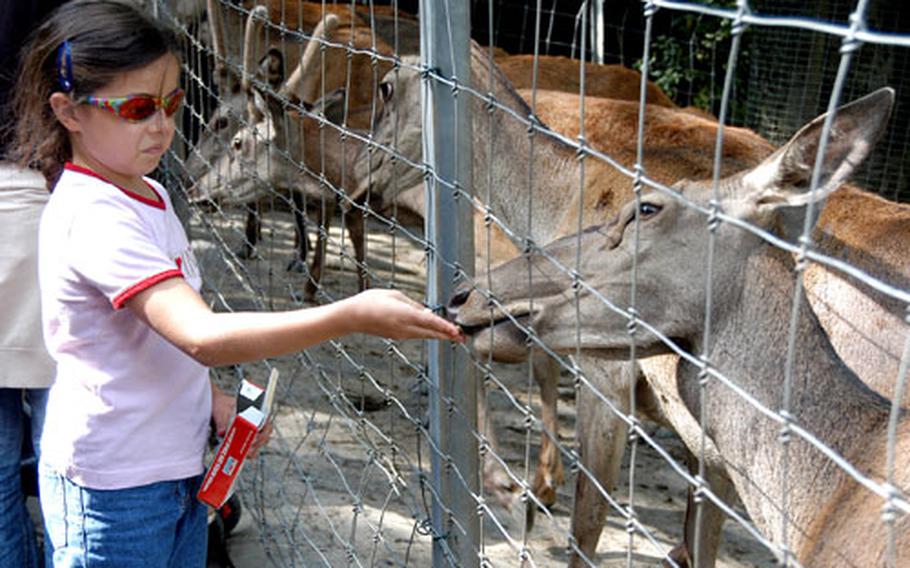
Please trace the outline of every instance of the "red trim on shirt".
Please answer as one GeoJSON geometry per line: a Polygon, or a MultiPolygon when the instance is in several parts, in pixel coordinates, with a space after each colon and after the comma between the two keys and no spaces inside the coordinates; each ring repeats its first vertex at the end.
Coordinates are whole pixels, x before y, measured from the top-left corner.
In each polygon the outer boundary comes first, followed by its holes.
{"type": "Polygon", "coordinates": [[[94,177],[117,188],[126,195],[136,200],[151,206],[164,210],[165,206],[164,200],[152,185],[143,179],[143,181],[150,190],[157,196],[158,200],[152,200],[127,189],[111,181],[99,174],[88,168],[67,162],[64,167],[65,169],[93,177],[94,177]]]}
{"type": "Polygon", "coordinates": [[[177,277],[183,277],[182,272],[178,269],[171,269],[152,276],[141,281],[129,287],[114,298],[112,302],[114,309],[121,309],[125,303],[127,301],[139,293],[147,289],[156,284],[169,279],[177,277]]]}

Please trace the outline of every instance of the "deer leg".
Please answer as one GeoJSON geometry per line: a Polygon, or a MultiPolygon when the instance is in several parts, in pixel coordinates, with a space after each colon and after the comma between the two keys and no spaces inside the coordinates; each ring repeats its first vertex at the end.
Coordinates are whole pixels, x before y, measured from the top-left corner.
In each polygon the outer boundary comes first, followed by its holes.
{"type": "MultiPolygon", "coordinates": [[[[691,472],[697,473],[697,462],[693,455],[701,448],[701,427],[684,405],[679,395],[677,368],[679,360],[676,356],[659,356],[640,361],[645,375],[638,381],[636,393],[639,410],[653,420],[675,431],[682,440],[687,452],[687,462],[691,472]]],[[[725,514],[706,498],[702,506],[700,532],[696,522],[696,509],[690,487],[685,518],[683,542],[670,551],[668,557],[680,567],[695,566],[699,568],[710,568],[715,565],[725,514]],[[692,558],[696,551],[696,537],[699,533],[697,558],[692,558]]],[[[706,449],[705,482],[718,497],[728,502],[735,496],[735,490],[724,468],[722,459],[712,441],[708,437],[706,449]]],[[[663,565],[670,565],[666,559],[663,565]]]]}
{"type": "Polygon", "coordinates": [[[237,257],[243,259],[252,259],[257,257],[256,245],[261,239],[261,220],[260,216],[259,205],[257,201],[253,201],[245,204],[247,215],[245,225],[245,240],[236,253],[237,257]]]}
{"type": "Polygon", "coordinates": [[[321,280],[324,266],[330,220],[334,213],[335,205],[334,199],[330,199],[325,201],[320,209],[318,223],[317,240],[306,283],[304,293],[305,300],[311,301],[315,298],[315,294],[321,280]]]}
{"type": "Polygon", "coordinates": [[[303,201],[303,197],[300,192],[291,190],[292,206],[292,212],[294,219],[296,232],[295,237],[296,252],[295,257],[288,263],[287,270],[300,273],[306,272],[306,258],[308,253],[309,243],[306,230],[306,224],[305,205],[303,201]]]}
{"type": "MultiPolygon", "coordinates": [[[[711,568],[715,565],[720,544],[722,529],[726,516],[709,498],[703,498],[700,525],[697,521],[697,507],[695,503],[694,489],[690,487],[688,491],[684,531],[684,541],[670,551],[669,556],[679,567],[711,568]]],[[[730,502],[735,496],[735,488],[725,471],[720,468],[709,466],[705,468],[705,480],[712,492],[725,502],[730,502]]],[[[689,468],[692,473],[697,473],[697,459],[688,451],[689,468]]],[[[664,566],[673,566],[665,561],[664,566]]]]}
{"type": "Polygon", "coordinates": [[[364,265],[366,244],[365,235],[365,223],[364,216],[359,209],[354,208],[344,214],[344,222],[350,239],[353,244],[357,266],[358,282],[358,290],[362,291],[366,289],[370,286],[370,279],[364,265]]]}
{"type": "Polygon", "coordinates": [[[510,508],[514,494],[518,490],[518,486],[508,474],[501,463],[493,456],[498,454],[498,445],[495,434],[490,422],[486,407],[486,388],[482,387],[481,395],[477,399],[478,424],[482,433],[488,442],[489,449],[482,454],[482,476],[484,492],[492,496],[495,501],[505,508],[510,508]]]}
{"type": "MultiPolygon", "coordinates": [[[[608,513],[608,503],[603,493],[613,491],[619,476],[626,443],[627,427],[589,386],[584,386],[577,393],[577,434],[579,441],[580,462],[585,467],[580,470],[576,478],[575,499],[572,514],[572,535],[579,551],[572,550],[569,567],[589,566],[585,559],[593,564],[598,542],[608,513]]],[[[629,391],[633,370],[632,363],[600,361],[595,374],[588,374],[589,378],[602,395],[611,400],[621,412],[627,413],[629,408],[629,391]]]]}
{"type": "Polygon", "coordinates": [[[536,355],[533,362],[534,368],[534,376],[540,389],[541,397],[541,416],[544,427],[541,437],[541,443],[539,457],[532,489],[542,504],[548,507],[552,506],[556,501],[558,486],[564,482],[564,472],[558,444],[558,416],[557,412],[559,369],[558,364],[549,357],[536,355]]]}

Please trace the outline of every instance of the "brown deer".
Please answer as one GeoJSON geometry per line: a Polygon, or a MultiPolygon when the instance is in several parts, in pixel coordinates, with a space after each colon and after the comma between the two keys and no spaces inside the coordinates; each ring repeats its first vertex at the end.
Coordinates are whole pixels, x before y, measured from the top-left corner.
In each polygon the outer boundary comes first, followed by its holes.
{"type": "MultiPolygon", "coordinates": [[[[480,100],[475,107],[475,172],[481,172],[474,194],[486,197],[486,168],[492,168],[491,199],[494,213],[519,233],[526,233],[536,242],[545,242],[578,227],[578,211],[583,211],[584,225],[611,219],[631,193],[629,172],[622,172],[598,160],[587,159],[584,189],[584,207],[580,207],[580,171],[574,159],[574,148],[545,136],[537,136],[534,156],[530,155],[525,125],[494,109],[491,122],[480,100]],[[533,164],[534,186],[527,188],[529,160],[533,164]],[[495,143],[492,163],[487,163],[486,148],[495,143]],[[532,231],[526,231],[527,218],[532,220],[532,231]]],[[[875,389],[890,397],[895,387],[883,378],[895,376],[903,342],[901,313],[888,298],[870,288],[820,266],[813,266],[806,272],[807,293],[841,355],[875,389]],[[895,373],[881,373],[882,365],[895,373]]],[[[823,243],[831,253],[842,256],[874,242],[876,251],[859,256],[864,268],[874,273],[884,268],[886,278],[894,273],[893,267],[906,266],[889,234],[907,234],[908,210],[846,185],[832,196],[820,224],[823,243]],[[880,230],[855,219],[835,225],[828,219],[843,219],[858,210],[885,223],[880,230]]],[[[645,172],[655,180],[665,183],[710,176],[717,123],[704,116],[649,106],[645,115],[645,172]]],[[[635,103],[588,98],[584,107],[587,143],[617,158],[626,169],[634,165],[638,107],[635,103]]],[[[586,456],[604,487],[611,488],[616,479],[624,445],[624,431],[619,420],[601,420],[591,434],[600,437],[602,450],[586,456]]],[[[749,130],[726,127],[721,174],[726,175],[757,163],[773,151],[773,146],[749,130]]],[[[390,147],[397,110],[417,103],[417,74],[386,78],[391,83],[374,139],[390,147]]],[[[573,514],[588,518],[575,523],[573,531],[582,551],[593,553],[607,509],[598,491],[580,475],[578,493],[598,496],[594,504],[585,498],[573,514]]],[[[557,93],[537,98],[537,113],[556,130],[572,136],[578,134],[579,97],[557,93]]],[[[413,170],[387,163],[384,152],[376,152],[372,158],[362,157],[357,166],[369,170],[374,187],[389,194],[420,181],[413,170]]],[[[476,85],[488,85],[487,68],[492,68],[494,97],[520,117],[531,113],[497,69],[487,61],[481,49],[473,49],[473,66],[476,85]]],[[[419,156],[419,125],[416,118],[403,112],[398,121],[399,141],[396,150],[410,157],[419,156]]],[[[609,385],[620,408],[628,402],[628,388],[644,389],[638,400],[664,398],[664,393],[652,393],[644,383],[602,380],[598,384],[609,385]]],[[[699,566],[712,566],[722,517],[717,511],[713,521],[705,520],[705,545],[701,547],[699,566]]],[[[674,374],[676,362],[673,356],[644,361],[647,372],[674,374]]],[[[555,384],[541,383],[543,407],[547,409],[549,391],[555,404],[555,384]]],[[[617,365],[583,352],[582,357],[598,368],[617,365]]],[[[497,352],[498,359],[524,360],[527,349],[512,353],[497,352]]],[[[698,435],[697,421],[691,420],[683,426],[698,435]]],[[[687,540],[692,541],[693,523],[687,523],[687,540]]],[[[545,436],[540,455],[545,456],[547,447],[545,436]]]]}
{"type": "MultiPolygon", "coordinates": [[[[535,154],[531,156],[526,126],[498,107],[488,116],[483,101],[474,101],[474,169],[481,183],[474,184],[474,194],[484,200],[489,192],[492,212],[518,234],[527,234],[536,242],[547,242],[556,237],[580,207],[572,200],[580,194],[581,169],[573,147],[542,133],[535,138],[535,154]],[[487,192],[485,172],[492,170],[491,190],[487,192]],[[533,188],[527,188],[528,170],[533,167],[533,188]],[[491,143],[497,151],[488,152],[491,143]]],[[[647,167],[667,165],[669,156],[684,159],[683,166],[666,168],[665,181],[710,174],[712,161],[709,141],[716,131],[716,123],[694,113],[649,105],[646,137],[650,145],[646,159],[647,167]]],[[[397,152],[417,162],[421,151],[419,114],[405,110],[419,105],[420,87],[418,73],[406,67],[397,76],[389,75],[383,85],[383,105],[373,139],[390,148],[397,128],[397,152]]],[[[558,448],[551,438],[558,430],[556,422],[557,368],[545,357],[536,357],[534,375],[540,385],[544,431],[532,490],[544,506],[555,502],[556,488],[564,476],[558,448]]],[[[638,111],[637,102],[588,97],[589,116],[615,116],[615,120],[602,124],[586,119],[587,133],[595,147],[614,149],[609,142],[614,126],[623,148],[616,148],[623,163],[634,163],[634,133],[638,111]]],[[[364,185],[369,179],[371,191],[391,201],[415,188],[422,192],[422,171],[388,160],[390,154],[379,150],[371,155],[361,155],[355,166],[356,176],[364,185]]],[[[631,184],[626,174],[600,160],[585,161],[585,214],[589,219],[602,220],[612,215],[624,195],[631,195],[631,184]]],[[[492,92],[498,102],[515,115],[526,117],[532,112],[519,92],[514,91],[508,78],[486,58],[485,49],[474,45],[472,49],[473,84],[486,92],[492,76],[492,92]]],[[[537,93],[537,110],[544,123],[557,123],[556,131],[578,131],[578,95],[542,90],[537,93]]],[[[759,156],[755,161],[773,151],[772,145],[745,129],[730,129],[730,137],[737,153],[759,156]]],[[[515,484],[496,467],[496,460],[488,460],[484,485],[502,502],[515,484]]],[[[494,231],[493,243],[512,243],[494,231]]],[[[475,235],[486,236],[482,226],[475,221],[475,235]]],[[[734,172],[739,162],[735,158],[725,167],[734,172]]],[[[479,254],[486,250],[480,238],[475,238],[479,254]]],[[[490,260],[490,265],[505,260],[501,255],[490,260]]],[[[478,266],[484,268],[488,261],[479,258],[478,266]]],[[[516,247],[499,246],[505,252],[516,247]]],[[[617,443],[621,458],[622,439],[617,443]]],[[[406,57],[404,63],[417,64],[406,57]]],[[[525,360],[526,353],[515,359],[525,360]]]]}
{"type": "MultiPolygon", "coordinates": [[[[187,187],[201,180],[213,166],[223,167],[220,158],[230,152],[232,139],[241,127],[248,112],[255,112],[249,88],[255,78],[276,91],[285,83],[285,64],[300,61],[306,43],[300,33],[310,36],[325,16],[335,18],[339,29],[333,36],[334,42],[360,50],[373,50],[382,56],[391,56],[396,48],[400,54],[417,53],[419,37],[416,20],[411,16],[387,6],[324,5],[319,2],[302,2],[298,0],[274,0],[258,6],[250,2],[229,9],[216,0],[208,0],[208,17],[219,104],[210,117],[199,141],[194,144],[183,166],[187,187]]],[[[371,54],[354,53],[348,65],[346,48],[332,46],[325,50],[326,71],[324,88],[320,81],[311,82],[310,92],[302,94],[302,101],[312,104],[321,96],[346,85],[350,74],[350,108],[361,108],[372,100],[375,87],[371,54]]],[[[304,271],[308,247],[305,232],[304,201],[300,193],[290,192],[288,201],[294,214],[298,243],[297,255],[288,265],[289,270],[304,271]]],[[[238,254],[241,258],[253,258],[260,231],[258,201],[247,203],[246,239],[238,254]]],[[[369,126],[369,113],[357,112],[349,115],[349,125],[359,129],[369,126]]],[[[379,78],[392,64],[380,59],[374,71],[379,78]]],[[[294,83],[300,78],[289,78],[294,83]]]]}
{"type": "MultiPolygon", "coordinates": [[[[795,283],[793,256],[753,233],[722,221],[716,232],[710,344],[704,345],[705,303],[703,270],[708,244],[707,217],[713,187],[710,181],[676,183],[677,194],[653,192],[625,204],[613,223],[595,226],[546,246],[544,252],[563,266],[575,267],[576,246],[581,246],[579,271],[586,284],[579,297],[585,317],[578,322],[569,275],[539,253],[505,264],[490,273],[502,309],[491,310],[483,293],[461,289],[449,305],[454,320],[476,335],[476,345],[491,345],[494,352],[507,358],[524,351],[525,334],[515,323],[532,326],[542,341],[557,351],[575,353],[578,335],[583,347],[624,360],[630,356],[627,319],[614,314],[594,292],[623,307],[627,303],[633,256],[637,256],[638,313],[641,319],[692,353],[706,353],[712,368],[733,380],[768,409],[781,408],[785,359],[795,283]],[[528,261],[536,275],[528,289],[528,261]]],[[[803,439],[795,436],[790,446],[787,509],[780,510],[782,479],[780,424],[768,418],[716,379],[706,385],[706,429],[754,523],[773,542],[786,545],[801,564],[812,566],[900,566],[910,562],[910,509],[910,424],[902,418],[898,424],[894,469],[886,470],[888,417],[892,404],[857,377],[837,352],[812,306],[803,299],[798,317],[789,413],[795,422],[853,464],[874,483],[890,483],[896,495],[895,550],[888,556],[888,528],[882,521],[882,501],[803,439]]],[[[893,103],[893,90],[883,89],[838,110],[832,126],[817,196],[808,192],[824,116],[808,124],[784,146],[755,167],[720,180],[718,206],[729,216],[790,239],[800,233],[807,204],[829,200],[818,226],[828,240],[838,235],[834,223],[849,211],[866,222],[847,225],[880,238],[859,243],[851,252],[895,277],[899,288],[907,289],[909,271],[905,251],[910,239],[910,210],[839,188],[881,134],[893,103]],[[866,217],[862,203],[881,206],[880,214],[866,217]]],[[[675,375],[648,375],[648,380],[670,381],[653,390],[676,394],[690,418],[700,414],[699,367],[683,362],[675,375]]],[[[672,352],[667,343],[645,329],[635,336],[639,356],[672,352]]],[[[579,423],[596,420],[599,408],[581,407],[579,423]]],[[[820,238],[820,250],[837,254],[844,241],[834,246],[820,238]]],[[[594,448],[595,438],[582,437],[583,457],[594,448]]],[[[813,285],[807,271],[806,287],[813,285]]]]}

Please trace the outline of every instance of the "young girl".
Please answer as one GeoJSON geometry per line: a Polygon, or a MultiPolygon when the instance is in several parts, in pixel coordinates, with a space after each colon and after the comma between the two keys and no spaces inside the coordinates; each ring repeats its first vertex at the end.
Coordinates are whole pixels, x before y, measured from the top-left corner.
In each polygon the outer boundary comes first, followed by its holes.
{"type": "Polygon", "coordinates": [[[454,326],[397,292],[375,289],[326,306],[278,313],[213,313],[199,294],[200,276],[190,246],[163,187],[147,177],[171,143],[183,91],[179,87],[180,68],[174,34],[128,4],[107,0],[76,0],[61,7],[36,31],[23,60],[16,92],[17,148],[21,163],[38,166],[54,189],[41,221],[39,244],[39,270],[45,342],[57,365],[56,381],[51,390],[42,445],[40,490],[55,566],[200,567],[205,565],[205,509],[194,497],[201,481],[204,448],[210,416],[224,430],[235,402],[210,384],[207,366],[232,364],[290,353],[355,331],[395,338],[463,339],[454,326]]]}

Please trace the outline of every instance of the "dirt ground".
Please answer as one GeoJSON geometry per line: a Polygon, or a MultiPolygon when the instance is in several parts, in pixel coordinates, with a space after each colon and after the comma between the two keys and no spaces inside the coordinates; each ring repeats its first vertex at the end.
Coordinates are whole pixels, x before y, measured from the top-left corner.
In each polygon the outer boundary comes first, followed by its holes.
{"type": "MultiPolygon", "coordinates": [[[[357,336],[268,362],[281,370],[273,441],[260,457],[245,467],[240,488],[248,523],[251,519],[259,536],[258,543],[245,532],[246,546],[259,547],[272,566],[431,566],[432,540],[426,529],[433,491],[420,483],[430,475],[431,445],[424,429],[429,391],[417,375],[424,359],[422,342],[387,343],[379,339],[357,336]]],[[[306,275],[285,270],[293,254],[293,227],[288,212],[265,212],[260,257],[249,261],[230,257],[243,241],[243,212],[227,210],[193,217],[190,233],[206,284],[205,294],[216,310],[283,309],[308,305],[299,298],[306,275]]],[[[651,447],[639,443],[635,466],[634,507],[648,534],[629,535],[621,518],[613,512],[608,519],[595,561],[602,566],[626,566],[629,549],[635,566],[658,566],[661,555],[680,540],[686,499],[685,483],[651,447]]],[[[576,472],[567,469],[567,479],[550,514],[537,513],[534,529],[524,535],[524,505],[516,499],[510,510],[496,505],[483,519],[483,551],[492,566],[518,566],[523,542],[534,566],[565,566],[576,472]]],[[[516,400],[498,393],[488,399],[499,444],[498,455],[519,479],[532,474],[539,446],[540,431],[528,431],[516,405],[529,402],[539,417],[538,392],[527,387],[526,366],[498,365],[495,373],[516,400]]],[[[424,246],[401,230],[392,231],[380,223],[370,222],[367,264],[376,286],[394,285],[418,300],[424,296],[424,246]]],[[[352,250],[336,219],[330,231],[329,258],[319,302],[357,292],[352,250]]],[[[732,521],[725,525],[720,567],[772,566],[773,556],[732,521]]],[[[575,409],[571,381],[564,377],[559,404],[561,445],[575,449],[575,409]]],[[[234,387],[240,373],[265,378],[268,365],[261,363],[237,369],[220,369],[218,375],[226,387],[234,387]]],[[[683,447],[673,433],[651,426],[652,435],[681,463],[683,447]]],[[[615,499],[625,506],[629,500],[628,453],[615,499]]],[[[237,548],[231,553],[237,558],[263,558],[237,548]]],[[[237,568],[263,568],[262,559],[237,568]]],[[[410,225],[405,230],[420,236],[420,227],[410,225]]]]}

